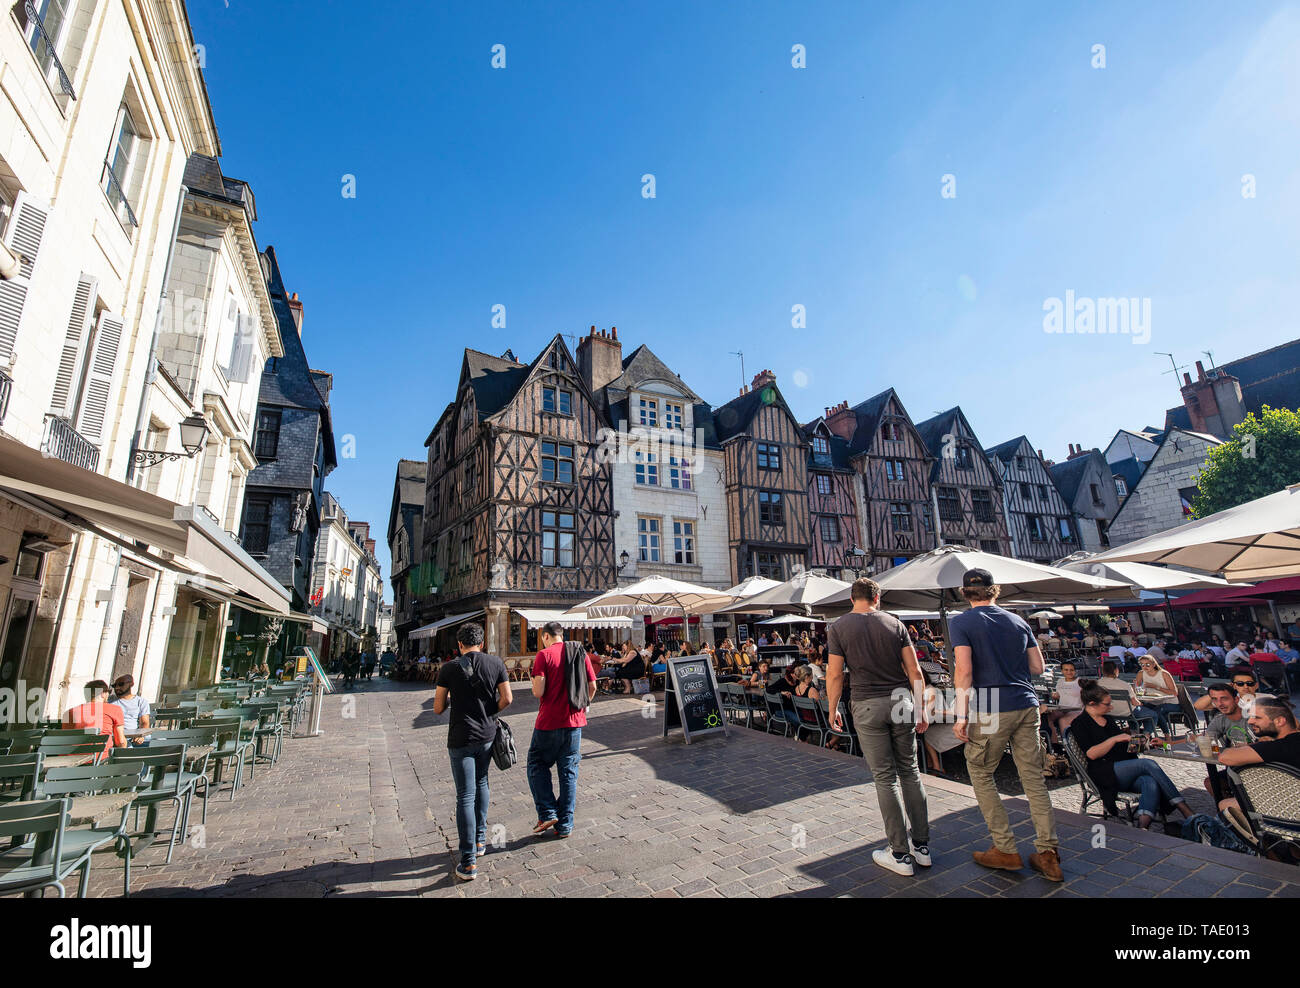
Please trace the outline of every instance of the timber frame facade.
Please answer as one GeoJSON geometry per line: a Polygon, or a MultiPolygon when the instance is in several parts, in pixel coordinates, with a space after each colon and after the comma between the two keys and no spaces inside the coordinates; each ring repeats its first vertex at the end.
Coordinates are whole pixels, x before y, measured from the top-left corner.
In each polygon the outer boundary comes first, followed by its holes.
{"type": "Polygon", "coordinates": [[[1019,559],[1048,564],[1080,550],[1079,535],[1072,510],[1063,498],[1045,464],[1024,435],[986,450],[991,462],[1002,470],[1004,503],[1014,554],[1019,559]]]}
{"type": "Polygon", "coordinates": [[[934,460],[930,478],[938,506],[939,535],[943,543],[964,545],[987,552],[1010,556],[1013,551],[1006,521],[1001,473],[985,453],[960,407],[955,407],[917,425],[917,430],[934,460]]]}
{"type": "Polygon", "coordinates": [[[761,371],[742,394],[714,410],[715,429],[724,454],[730,564],[735,584],[755,574],[783,582],[808,566],[810,539],[808,484],[809,445],[798,422],[784,400],[770,371],[761,371]]]}
{"type": "Polygon", "coordinates": [[[466,349],[457,394],[428,437],[422,559],[429,589],[418,605],[422,624],[476,611],[486,611],[487,650],[502,654],[511,634],[509,607],[520,606],[563,610],[609,588],[616,582],[611,466],[597,454],[607,422],[578,373],[573,357],[558,334],[529,365],[518,362],[509,350],[501,358],[466,349]]]}
{"type": "Polygon", "coordinates": [[[808,493],[810,517],[809,567],[849,580],[855,578],[854,568],[865,569],[867,560],[848,556],[851,548],[860,546],[859,500],[857,474],[849,462],[849,444],[831,431],[822,417],[802,427],[810,446],[808,465],[808,493]]]}

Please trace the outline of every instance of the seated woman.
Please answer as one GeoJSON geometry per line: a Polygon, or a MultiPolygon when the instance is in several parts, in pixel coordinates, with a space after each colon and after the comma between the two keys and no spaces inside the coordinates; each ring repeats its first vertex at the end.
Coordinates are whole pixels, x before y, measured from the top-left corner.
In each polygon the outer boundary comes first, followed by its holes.
{"type": "Polygon", "coordinates": [[[765,660],[761,660],[752,671],[749,679],[747,685],[751,686],[766,687],[768,682],[770,669],[769,663],[765,660]]]}
{"type": "Polygon", "coordinates": [[[964,744],[955,734],[956,711],[952,703],[944,694],[932,687],[927,687],[925,691],[925,705],[926,715],[929,725],[924,733],[918,735],[924,743],[931,772],[941,777],[949,777],[944,770],[941,755],[964,744]]]}
{"type": "Polygon", "coordinates": [[[612,679],[618,687],[614,692],[631,692],[631,680],[645,677],[645,663],[639,652],[633,647],[627,647],[622,655],[610,661],[598,674],[598,679],[612,679]],[[620,681],[627,681],[627,686],[618,685],[620,681]]]}
{"type": "Polygon", "coordinates": [[[821,696],[815,684],[813,676],[808,665],[801,665],[794,671],[798,683],[794,692],[796,696],[805,697],[819,702],[821,696]]]}
{"type": "Polygon", "coordinates": [[[1088,774],[1100,791],[1107,809],[1116,813],[1115,796],[1119,791],[1137,791],[1139,795],[1138,827],[1146,830],[1163,802],[1172,806],[1186,819],[1193,815],[1177,788],[1153,760],[1141,758],[1128,748],[1133,736],[1120,728],[1110,713],[1112,699],[1108,691],[1091,680],[1084,682],[1080,690],[1085,713],[1074,721],[1071,731],[1088,760],[1088,774]]]}
{"type": "Polygon", "coordinates": [[[1159,662],[1148,653],[1140,657],[1141,671],[1138,678],[1137,685],[1148,693],[1147,697],[1140,697],[1144,705],[1154,710],[1157,715],[1161,730],[1168,739],[1172,739],[1172,725],[1167,714],[1181,709],[1178,701],[1176,684],[1172,676],[1162,668],[1159,662]]]}
{"type": "Polygon", "coordinates": [[[1062,741],[1062,732],[1084,711],[1080,696],[1081,681],[1076,678],[1077,674],[1075,664],[1067,659],[1061,666],[1062,678],[1056,681],[1053,697],[1059,704],[1059,708],[1048,713],[1047,720],[1052,740],[1058,743],[1062,741]]]}

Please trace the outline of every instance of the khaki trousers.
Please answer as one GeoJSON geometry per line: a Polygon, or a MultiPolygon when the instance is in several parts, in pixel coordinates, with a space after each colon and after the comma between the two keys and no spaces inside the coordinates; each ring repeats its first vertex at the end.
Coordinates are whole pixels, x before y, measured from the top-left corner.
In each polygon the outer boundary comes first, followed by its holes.
{"type": "Polygon", "coordinates": [[[1036,832],[1035,846],[1039,852],[1059,849],[1053,810],[1042,773],[1043,761],[1039,738],[1039,708],[1035,706],[1027,709],[988,714],[969,723],[969,740],[965,747],[965,755],[972,786],[996,849],[1005,853],[1019,853],[1007,813],[994,781],[994,773],[1009,742],[1036,832]]]}

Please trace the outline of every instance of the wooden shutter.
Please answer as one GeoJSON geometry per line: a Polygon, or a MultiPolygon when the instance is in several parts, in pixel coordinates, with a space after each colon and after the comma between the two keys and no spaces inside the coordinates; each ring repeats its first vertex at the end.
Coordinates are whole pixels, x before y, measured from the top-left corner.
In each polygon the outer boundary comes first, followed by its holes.
{"type": "Polygon", "coordinates": [[[227,377],[233,383],[249,383],[254,345],[254,334],[257,328],[255,318],[240,313],[237,319],[237,325],[227,377]]]}
{"type": "Polygon", "coordinates": [[[90,275],[82,274],[79,280],[73,303],[64,344],[56,377],[51,407],[53,413],[67,417],[74,413],[73,399],[79,380],[83,352],[89,338],[94,311],[94,303],[97,297],[97,279],[90,275]]]}
{"type": "Polygon", "coordinates": [[[87,371],[85,385],[79,406],[78,419],[75,428],[85,439],[97,445],[103,442],[108,411],[113,395],[112,389],[124,325],[122,318],[110,312],[105,312],[100,315],[87,371]]]}
{"type": "Polygon", "coordinates": [[[46,204],[25,193],[19,193],[3,242],[5,246],[22,257],[19,275],[13,279],[0,281],[0,362],[7,363],[12,359],[31,276],[40,249],[50,209],[46,204]]]}

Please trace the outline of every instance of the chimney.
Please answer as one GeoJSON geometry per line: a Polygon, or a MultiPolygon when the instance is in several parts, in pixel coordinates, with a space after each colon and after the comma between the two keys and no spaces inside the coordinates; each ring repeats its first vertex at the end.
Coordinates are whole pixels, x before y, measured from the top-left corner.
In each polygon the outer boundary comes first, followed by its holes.
{"type": "Polygon", "coordinates": [[[606,387],[622,374],[621,345],[617,338],[616,327],[612,327],[608,334],[592,325],[588,337],[579,340],[576,354],[580,376],[593,394],[606,387]]]}
{"type": "Polygon", "coordinates": [[[1081,456],[1087,455],[1087,453],[1084,449],[1081,444],[1070,444],[1069,449],[1069,455],[1067,456],[1067,460],[1071,460],[1081,456]]]}
{"type": "Polygon", "coordinates": [[[299,298],[298,294],[294,291],[288,303],[296,328],[301,338],[302,331],[303,313],[303,305],[299,298]]]}
{"type": "Polygon", "coordinates": [[[756,374],[751,383],[751,389],[757,390],[770,384],[775,384],[776,378],[774,374],[769,370],[765,369],[756,374]]]}
{"type": "Polygon", "coordinates": [[[1231,435],[1233,427],[1243,421],[1247,414],[1242,397],[1239,379],[1219,368],[1214,377],[1207,377],[1201,362],[1197,361],[1198,379],[1192,382],[1186,373],[1181,391],[1184,404],[1188,412],[1192,430],[1209,434],[1225,439],[1231,435]]]}
{"type": "Polygon", "coordinates": [[[849,409],[847,401],[844,401],[830,409],[826,421],[828,428],[837,436],[847,441],[851,440],[857,428],[857,415],[849,409]]]}
{"type": "Polygon", "coordinates": [[[1206,376],[1202,361],[1197,360],[1195,364],[1198,374],[1197,380],[1202,381],[1206,380],[1206,376]]]}
{"type": "Polygon", "coordinates": [[[1191,385],[1192,381],[1189,373],[1184,372],[1183,376],[1184,382],[1184,387],[1187,387],[1191,385]]]}

